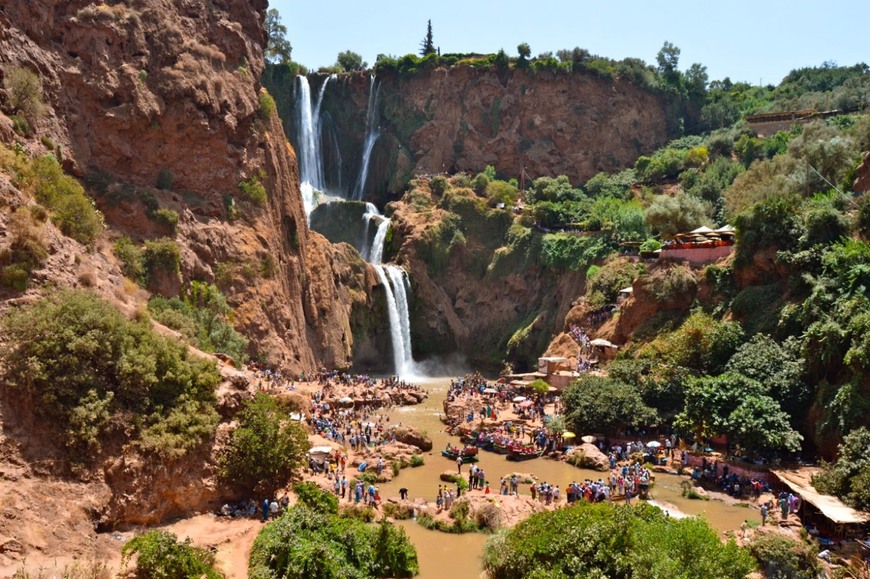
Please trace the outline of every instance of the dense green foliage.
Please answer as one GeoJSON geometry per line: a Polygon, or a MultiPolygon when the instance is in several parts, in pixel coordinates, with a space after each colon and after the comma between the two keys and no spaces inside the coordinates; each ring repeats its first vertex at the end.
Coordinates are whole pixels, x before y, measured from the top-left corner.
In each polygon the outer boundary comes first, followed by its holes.
{"type": "Polygon", "coordinates": [[[84,461],[98,452],[108,430],[125,432],[145,450],[167,458],[180,456],[196,448],[213,435],[219,418],[214,408],[214,389],[220,378],[214,363],[189,356],[185,347],[156,334],[147,320],[130,322],[107,303],[88,291],[59,291],[3,317],[2,328],[9,341],[0,353],[6,372],[6,381],[23,399],[32,401],[33,412],[58,431],[74,462],[84,461]]]}
{"type": "Polygon", "coordinates": [[[180,543],[174,534],[164,531],[150,531],[132,538],[124,544],[121,550],[125,565],[133,555],[137,555],[135,576],[145,579],[221,579],[222,575],[214,569],[214,554],[206,550],[191,545],[190,538],[180,543]]]}
{"type": "Polygon", "coordinates": [[[232,431],[230,439],[219,461],[220,475],[227,483],[247,492],[259,491],[271,494],[277,489],[287,484],[293,470],[305,464],[306,454],[309,447],[305,430],[297,421],[290,420],[289,413],[292,409],[289,405],[259,392],[253,399],[247,402],[238,419],[240,425],[232,431]]]}
{"type": "Polygon", "coordinates": [[[572,507],[534,515],[511,530],[494,535],[487,543],[484,558],[484,567],[494,579],[597,577],[614,579],[652,577],[684,578],[709,577],[741,579],[755,568],[748,553],[731,542],[723,544],[715,532],[700,518],[676,520],[668,517],[658,509],[644,505],[636,507],[616,506],[609,503],[589,504],[581,502],[572,507]]]}
{"type": "Polygon", "coordinates": [[[32,193],[37,202],[49,210],[52,222],[66,235],[86,245],[92,245],[104,227],[103,215],[95,208],[93,200],[85,194],[83,187],[73,178],[65,173],[54,155],[50,154],[35,158],[27,157],[23,150],[12,151],[0,144],[0,168],[12,175],[12,183],[21,190],[32,193]]]}
{"type": "Polygon", "coordinates": [[[778,533],[765,533],[754,537],[749,546],[750,551],[757,560],[767,579],[814,579],[819,576],[822,571],[822,566],[817,556],[818,550],[816,546],[778,533]]]}
{"type": "Polygon", "coordinates": [[[285,578],[290,579],[364,579],[380,577],[413,577],[419,570],[416,552],[402,529],[385,521],[377,525],[369,525],[357,519],[339,516],[331,501],[326,500],[329,494],[309,486],[305,491],[306,499],[284,513],[280,518],[267,524],[254,541],[249,561],[249,577],[257,579],[285,578]],[[325,496],[315,498],[318,493],[325,496]]]}
{"type": "Polygon", "coordinates": [[[207,352],[218,352],[229,355],[240,367],[246,360],[247,339],[233,329],[232,322],[232,311],[219,289],[213,285],[194,281],[186,290],[182,298],[173,298],[169,299],[156,296],[149,301],[148,308],[155,320],[179,332],[201,349],[207,352]]]}
{"type": "Polygon", "coordinates": [[[615,378],[586,374],[568,386],[563,393],[562,400],[565,418],[570,430],[577,432],[599,432],[607,434],[620,434],[627,428],[633,428],[654,425],[658,422],[656,411],[645,404],[641,395],[635,388],[615,378]]]}
{"type": "Polygon", "coordinates": [[[823,470],[813,480],[813,484],[823,492],[841,497],[848,503],[858,509],[870,511],[870,430],[863,427],[855,430],[846,436],[839,448],[837,460],[832,464],[823,464],[823,470]]]}

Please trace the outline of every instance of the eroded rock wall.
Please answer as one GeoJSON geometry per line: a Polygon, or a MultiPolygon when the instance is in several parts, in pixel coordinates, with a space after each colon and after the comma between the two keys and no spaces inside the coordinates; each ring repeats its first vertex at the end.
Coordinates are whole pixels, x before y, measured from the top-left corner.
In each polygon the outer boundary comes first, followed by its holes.
{"type": "MultiPolygon", "coordinates": [[[[366,270],[350,258],[346,248],[335,248],[308,230],[300,196],[296,159],[276,115],[264,115],[261,109],[259,80],[263,67],[265,0],[136,0],[111,4],[83,1],[37,3],[26,0],[10,0],[0,13],[0,66],[24,66],[39,73],[49,109],[35,124],[35,133],[50,135],[60,148],[66,169],[87,180],[120,183],[120,187],[152,191],[162,206],[179,211],[178,241],[182,249],[182,279],[213,281],[220,266],[226,279],[222,287],[236,312],[236,327],[251,339],[251,351],[294,372],[322,366],[345,366],[350,362],[353,337],[349,321],[352,307],[365,307],[365,292],[366,270]],[[260,173],[269,196],[264,208],[240,200],[238,184],[260,173]],[[270,275],[243,276],[237,271],[272,260],[270,275]],[[238,203],[237,215],[230,215],[228,199],[238,203]]],[[[147,224],[143,207],[134,203],[122,207],[115,196],[102,197],[93,190],[111,228],[141,238],[160,234],[147,224]]]]}
{"type": "MultiPolygon", "coordinates": [[[[674,135],[677,106],[670,98],[626,81],[599,77],[588,73],[563,74],[519,69],[498,72],[462,66],[423,71],[413,76],[384,74],[377,77],[380,137],[374,146],[365,197],[382,203],[404,189],[412,175],[464,171],[475,173],[492,164],[502,174],[520,179],[523,168],[528,178],[565,174],[574,182],[583,182],[601,171],[617,171],[632,165],[639,155],[651,152],[674,135]]],[[[369,74],[356,73],[331,80],[323,97],[324,134],[334,131],[341,148],[341,164],[325,150],[326,178],[330,187],[338,186],[338,174],[345,192],[352,190],[352,182],[358,177],[365,131],[370,85],[369,74]]],[[[297,83],[291,77],[269,70],[263,80],[277,96],[292,141],[298,121],[296,98],[297,83]]],[[[326,74],[308,77],[314,95],[326,79],[326,74]]]]}

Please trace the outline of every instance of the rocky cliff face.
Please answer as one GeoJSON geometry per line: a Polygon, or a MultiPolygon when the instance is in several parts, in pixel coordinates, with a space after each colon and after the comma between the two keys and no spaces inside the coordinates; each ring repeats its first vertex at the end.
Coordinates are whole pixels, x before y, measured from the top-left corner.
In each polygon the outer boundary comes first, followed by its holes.
{"type": "MultiPolygon", "coordinates": [[[[262,71],[266,0],[139,0],[111,5],[83,0],[48,4],[11,0],[0,14],[0,66],[22,66],[39,73],[49,109],[34,125],[36,134],[48,136],[58,145],[67,170],[86,179],[113,229],[141,238],[162,233],[151,225],[137,196],[144,192],[156,197],[160,205],[180,213],[177,240],[182,249],[182,279],[214,281],[219,268],[223,275],[222,288],[236,311],[236,327],[252,339],[252,349],[272,362],[299,372],[323,365],[348,365],[353,336],[349,324],[353,304],[365,306],[364,291],[366,271],[345,248],[333,248],[321,237],[308,231],[299,193],[297,163],[276,115],[266,115],[261,108],[258,80],[262,71]],[[264,207],[241,200],[238,184],[259,174],[269,194],[264,207]],[[269,275],[241,275],[267,262],[274,262],[269,275]]],[[[38,152],[38,142],[27,145],[38,152]]]]}
{"type": "MultiPolygon", "coordinates": [[[[500,173],[519,179],[524,167],[527,178],[565,174],[574,182],[583,182],[601,171],[621,170],[666,141],[673,134],[674,104],[665,97],[626,81],[601,78],[590,74],[559,74],[518,69],[506,71],[484,70],[462,67],[424,71],[414,76],[380,75],[376,80],[380,135],[375,145],[365,193],[368,198],[381,201],[402,190],[414,174],[466,171],[475,173],[492,164],[500,173]]],[[[358,175],[371,81],[367,74],[343,75],[330,81],[323,98],[324,130],[329,142],[333,133],[340,144],[341,158],[326,154],[327,176],[331,187],[337,187],[339,174],[342,188],[349,191],[358,175]]],[[[276,96],[285,119],[291,140],[295,138],[297,82],[270,69],[263,80],[276,96]]],[[[312,75],[310,81],[314,95],[326,80],[327,75],[312,75]]]]}
{"type": "MultiPolygon", "coordinates": [[[[333,245],[308,229],[299,191],[297,162],[278,118],[262,106],[259,82],[263,59],[265,0],[131,0],[121,3],[11,0],[0,5],[0,79],[19,67],[38,73],[45,110],[30,118],[29,134],[14,132],[8,95],[0,88],[0,143],[31,157],[54,152],[66,171],[82,179],[106,217],[107,229],[90,248],[65,236],[49,221],[44,225],[48,258],[31,276],[31,287],[24,293],[0,287],[0,310],[33,298],[52,286],[90,287],[128,314],[142,309],[149,294],[124,279],[111,247],[121,233],[140,240],[172,235],[181,253],[181,277],[158,285],[161,292],[171,294],[193,279],[219,284],[234,309],[234,326],[251,340],[251,351],[286,369],[306,372],[319,366],[342,367],[350,363],[355,333],[350,320],[365,320],[375,276],[349,245],[333,245]],[[244,199],[239,182],[261,180],[267,194],[263,204],[244,199]],[[175,230],[150,217],[149,203],[179,213],[175,230]]],[[[4,506],[0,534],[0,575],[11,575],[21,560],[89,554],[95,525],[153,524],[172,516],[215,507],[226,492],[214,483],[213,447],[166,466],[129,448],[117,450],[92,472],[69,478],[63,453],[3,395],[0,401],[0,487],[15,500],[4,506]]],[[[10,216],[17,207],[33,205],[32,195],[17,189],[11,176],[0,171],[0,249],[7,246],[10,216]]],[[[255,386],[242,379],[239,392],[248,396],[255,386]]]]}

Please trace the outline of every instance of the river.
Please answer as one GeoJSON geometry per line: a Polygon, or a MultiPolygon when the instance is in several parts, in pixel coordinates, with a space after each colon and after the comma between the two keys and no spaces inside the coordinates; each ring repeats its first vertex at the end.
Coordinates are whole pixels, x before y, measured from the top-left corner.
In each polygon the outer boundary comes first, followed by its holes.
{"type": "MultiPolygon", "coordinates": [[[[391,422],[409,425],[424,431],[433,441],[433,451],[424,454],[425,463],[422,467],[404,469],[392,482],[380,485],[381,496],[386,497],[398,496],[400,487],[408,487],[410,499],[422,498],[434,503],[442,472],[456,469],[455,463],[441,456],[440,452],[448,442],[459,444],[458,438],[447,434],[440,420],[443,410],[443,403],[451,378],[430,378],[415,381],[427,390],[429,397],[419,405],[394,408],[390,413],[391,422]]],[[[478,579],[482,571],[481,557],[486,535],[477,533],[461,535],[450,534],[427,530],[412,521],[400,521],[418,550],[421,572],[420,579],[478,579]]],[[[686,499],[682,496],[681,477],[658,473],[651,494],[656,503],[689,515],[702,515],[720,534],[737,529],[745,519],[757,518],[755,511],[714,500],[707,501],[686,499]]],[[[577,468],[561,461],[538,459],[517,463],[507,461],[503,455],[481,451],[478,466],[482,467],[497,491],[500,477],[515,472],[533,473],[540,481],[558,485],[564,490],[571,481],[605,478],[606,473],[577,468]]],[[[528,485],[521,485],[520,494],[529,494],[528,485]]],[[[467,473],[467,466],[463,466],[463,473],[467,473]]]]}

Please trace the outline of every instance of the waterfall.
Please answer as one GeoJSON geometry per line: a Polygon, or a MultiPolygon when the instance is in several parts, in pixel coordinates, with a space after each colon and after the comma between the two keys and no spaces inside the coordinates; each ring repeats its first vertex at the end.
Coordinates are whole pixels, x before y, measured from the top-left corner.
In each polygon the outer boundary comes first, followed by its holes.
{"type": "Polygon", "coordinates": [[[418,376],[418,370],[412,356],[411,335],[409,313],[409,293],[410,287],[407,274],[404,269],[396,265],[382,264],[383,252],[390,221],[381,215],[376,206],[366,202],[366,211],[363,217],[366,221],[364,244],[360,252],[362,257],[374,267],[384,288],[387,303],[395,373],[401,377],[418,376]],[[373,241],[368,245],[368,232],[372,221],[377,221],[377,228],[373,241]]]}
{"type": "Polygon", "coordinates": [[[365,202],[366,211],[363,215],[364,227],[362,239],[360,246],[359,252],[362,258],[371,264],[370,254],[369,231],[372,218],[380,216],[380,214],[375,205],[371,203],[365,202]]]}
{"type": "Polygon", "coordinates": [[[378,97],[380,85],[375,82],[375,76],[371,74],[366,121],[366,130],[361,162],[359,177],[353,192],[352,198],[358,200],[362,198],[367,177],[371,153],[375,143],[380,135],[380,127],[378,122],[378,97]]]}
{"type": "Polygon", "coordinates": [[[299,162],[301,187],[306,217],[315,208],[316,192],[321,192],[325,190],[323,169],[322,144],[320,117],[320,110],[326,87],[335,75],[328,77],[320,87],[316,101],[312,103],[311,91],[307,76],[299,75],[299,113],[300,121],[299,128],[300,158],[299,162]]]}
{"type": "Polygon", "coordinates": [[[412,359],[409,317],[406,283],[406,273],[402,268],[392,265],[376,265],[376,270],[385,291],[388,309],[393,355],[395,366],[395,374],[401,377],[416,376],[416,365],[412,359]]]}

